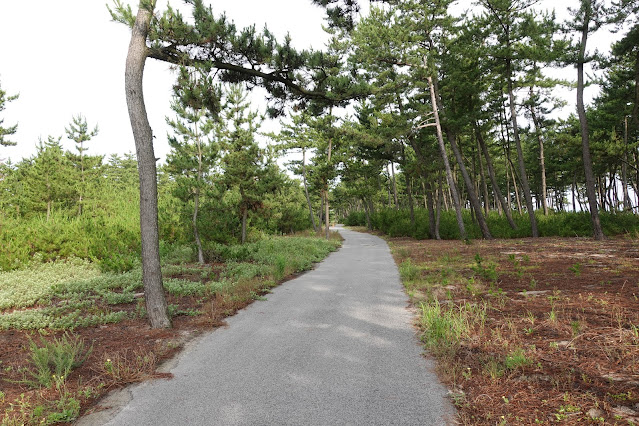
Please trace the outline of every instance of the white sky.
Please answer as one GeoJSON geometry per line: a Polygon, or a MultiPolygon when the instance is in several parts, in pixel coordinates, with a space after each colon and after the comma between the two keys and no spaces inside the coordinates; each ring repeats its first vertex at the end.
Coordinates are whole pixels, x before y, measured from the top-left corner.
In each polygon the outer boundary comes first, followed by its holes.
{"type": "MultiPolygon", "coordinates": [[[[0,158],[11,158],[14,162],[34,154],[38,137],[61,136],[65,148],[74,149],[74,143],[66,138],[65,130],[74,115],[83,114],[91,127],[98,123],[101,133],[88,143],[89,154],[102,154],[134,152],[135,148],[130,128],[124,94],[124,66],[130,35],[129,29],[123,25],[112,22],[104,0],[66,0],[60,1],[42,0],[16,1],[2,0],[0,4],[0,38],[2,45],[2,60],[0,64],[0,85],[10,95],[19,93],[21,98],[6,105],[1,117],[5,126],[19,123],[18,132],[10,139],[19,143],[13,147],[0,147],[0,158]]],[[[280,39],[289,31],[295,47],[322,49],[327,37],[321,28],[324,11],[311,5],[310,0],[211,0],[215,13],[224,11],[240,28],[254,23],[260,29],[265,23],[280,39]]],[[[163,160],[168,152],[166,116],[172,116],[169,106],[174,75],[170,72],[168,64],[153,60],[147,60],[145,72],[145,98],[150,122],[156,137],[155,144],[156,156],[163,160]]],[[[605,34],[599,43],[605,51],[612,40],[605,34]]],[[[173,0],[171,5],[183,8],[186,17],[191,15],[180,0],[173,0]]],[[[159,0],[157,10],[164,10],[167,0],[159,0]]],[[[557,2],[545,0],[541,3],[555,8],[557,2]]],[[[560,3],[563,9],[568,4],[577,5],[576,0],[560,3]]],[[[460,6],[472,4],[470,0],[461,0],[460,6]]],[[[137,0],[128,0],[133,6],[137,6],[137,0]]],[[[268,130],[274,126],[265,125],[262,130],[268,130]]]]}
{"type": "MultiPolygon", "coordinates": [[[[2,46],[2,60],[0,64],[0,82],[2,89],[10,95],[20,93],[19,99],[7,104],[0,119],[4,118],[4,126],[18,123],[18,132],[9,139],[18,142],[17,146],[0,148],[0,158],[10,158],[15,162],[36,153],[35,146],[39,137],[62,136],[63,147],[74,150],[74,142],[67,139],[65,130],[74,115],[84,114],[90,126],[99,125],[99,134],[87,144],[89,154],[102,154],[135,152],[124,93],[124,65],[131,33],[126,26],[113,22],[103,0],[69,0],[57,1],[45,0],[13,1],[1,0],[0,5],[0,38],[2,46]]],[[[321,50],[327,37],[321,28],[324,11],[305,0],[244,0],[222,1],[213,1],[214,12],[225,12],[241,28],[255,23],[259,30],[267,23],[270,30],[281,40],[289,31],[296,48],[307,48],[312,45],[321,50]]],[[[165,117],[174,115],[170,109],[171,89],[175,77],[168,64],[150,59],[146,63],[144,81],[145,99],[149,119],[154,132],[156,157],[165,158],[169,148],[167,143],[165,117]]],[[[184,7],[182,0],[172,0],[172,6],[181,8],[185,16],[190,16],[190,9],[184,7]]],[[[157,10],[165,10],[167,0],[159,0],[157,10]]],[[[129,0],[131,6],[137,6],[137,0],[129,0]]]]}

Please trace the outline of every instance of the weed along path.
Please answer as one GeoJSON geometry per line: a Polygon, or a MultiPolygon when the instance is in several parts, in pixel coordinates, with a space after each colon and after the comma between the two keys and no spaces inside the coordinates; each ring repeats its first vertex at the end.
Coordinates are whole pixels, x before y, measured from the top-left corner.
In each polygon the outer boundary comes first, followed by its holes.
{"type": "Polygon", "coordinates": [[[431,362],[422,356],[422,350],[412,325],[413,315],[407,308],[407,298],[402,289],[396,267],[385,242],[376,236],[340,229],[345,240],[342,248],[331,255],[314,270],[276,288],[266,301],[258,301],[228,320],[228,326],[214,331],[193,342],[175,361],[171,371],[173,378],[150,381],[131,387],[102,405],[124,403],[115,414],[105,411],[83,419],[78,424],[145,425],[218,424],[223,425],[444,425],[454,419],[454,409],[446,397],[446,391],[433,372],[431,362]]]}

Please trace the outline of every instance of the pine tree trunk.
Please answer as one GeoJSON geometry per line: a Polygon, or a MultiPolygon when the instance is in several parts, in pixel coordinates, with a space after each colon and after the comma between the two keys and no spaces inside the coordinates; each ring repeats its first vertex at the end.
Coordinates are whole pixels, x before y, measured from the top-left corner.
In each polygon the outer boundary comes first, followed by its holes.
{"type": "MultiPolygon", "coordinates": [[[[325,236],[328,241],[330,237],[330,224],[329,201],[329,193],[328,178],[325,183],[325,201],[324,205],[325,209],[325,236]]],[[[332,145],[332,141],[333,140],[329,139],[328,150],[328,154],[327,161],[330,166],[331,163],[332,145]]]]}
{"type": "MultiPolygon", "coordinates": [[[[544,215],[548,215],[547,195],[546,172],[545,166],[544,145],[543,139],[541,133],[541,127],[535,111],[534,105],[530,104],[530,110],[533,122],[535,126],[535,131],[537,138],[540,151],[540,156],[539,158],[541,171],[542,199],[542,203],[544,215]]],[[[532,95],[533,90],[531,86],[530,90],[532,95]]]]}
{"type": "Polygon", "coordinates": [[[391,161],[392,185],[393,193],[393,197],[395,205],[395,209],[398,210],[399,208],[398,196],[397,189],[395,173],[394,167],[394,163],[395,162],[391,161]]]}
{"type": "Polygon", "coordinates": [[[589,134],[588,124],[584,104],[584,70],[585,54],[589,28],[591,17],[587,10],[584,16],[577,67],[578,78],[577,87],[577,107],[582,139],[582,152],[584,169],[586,181],[586,189],[589,205],[594,238],[597,240],[603,240],[604,236],[600,221],[595,188],[595,182],[590,151],[589,134]]]}
{"type": "Polygon", "coordinates": [[[147,53],[146,40],[149,28],[152,12],[146,8],[141,0],[133,30],[126,61],[125,82],[126,100],[134,138],[138,163],[140,186],[140,215],[142,271],[147,314],[152,328],[167,328],[171,326],[162,281],[159,251],[158,214],[157,197],[157,180],[156,161],[153,149],[152,131],[148,121],[143,94],[143,74],[147,53]]]}
{"type": "Polygon", "coordinates": [[[632,206],[630,200],[628,188],[628,175],[627,171],[628,161],[628,122],[627,115],[624,119],[624,151],[622,165],[622,179],[623,199],[624,211],[632,211],[632,206]]]}
{"type": "Polygon", "coordinates": [[[435,221],[436,223],[432,188],[432,184],[428,181],[428,185],[424,185],[424,189],[426,197],[427,209],[429,220],[429,231],[431,238],[436,236],[437,232],[436,233],[436,228],[435,221]]]}
{"type": "MultiPolygon", "coordinates": [[[[415,225],[415,218],[413,200],[412,191],[412,187],[410,177],[406,170],[404,170],[404,176],[406,185],[406,189],[408,200],[410,214],[411,228],[414,229],[415,225]]],[[[404,165],[407,163],[405,155],[404,143],[400,141],[401,147],[401,152],[402,158],[404,165]]]]}
{"type": "Polygon", "coordinates": [[[523,215],[523,211],[520,197],[516,178],[515,169],[512,163],[512,162],[509,163],[510,167],[510,171],[512,175],[513,189],[514,187],[515,197],[516,201],[519,215],[523,215]]]}
{"type": "Polygon", "coordinates": [[[195,241],[198,254],[198,263],[202,265],[205,263],[202,245],[197,224],[198,215],[199,209],[199,200],[200,196],[199,192],[199,188],[196,188],[196,192],[194,196],[194,210],[193,214],[192,221],[194,236],[195,241]]]}
{"type": "Polygon", "coordinates": [[[370,217],[369,205],[368,204],[364,198],[362,198],[362,201],[364,205],[365,215],[366,220],[367,228],[369,231],[372,230],[371,222],[370,217]]]}
{"type": "Polygon", "coordinates": [[[509,59],[507,62],[508,88],[508,94],[510,105],[511,122],[514,141],[516,146],[520,176],[520,180],[528,212],[529,219],[531,224],[532,236],[534,238],[538,237],[539,233],[533,205],[532,198],[526,171],[521,143],[519,135],[517,120],[517,114],[515,104],[514,90],[513,86],[511,64],[509,59]]]}
{"type": "Polygon", "coordinates": [[[313,228],[314,232],[318,231],[313,212],[312,204],[309,195],[306,174],[306,169],[305,162],[306,154],[305,149],[302,149],[303,157],[302,164],[303,180],[303,184],[308,207],[309,209],[309,213],[313,228]]]}
{"type": "Polygon", "coordinates": [[[477,152],[477,160],[479,164],[480,181],[483,194],[484,204],[484,211],[486,216],[488,216],[490,207],[489,195],[487,182],[486,180],[484,167],[482,159],[482,154],[479,145],[478,141],[477,152]]]}
{"type": "Polygon", "coordinates": [[[242,207],[241,216],[241,244],[243,244],[246,242],[247,228],[248,208],[246,207],[242,207]]]}
{"type": "Polygon", "coordinates": [[[422,187],[424,194],[424,205],[428,212],[429,222],[429,232],[432,238],[435,234],[435,220],[433,200],[432,190],[432,186],[425,172],[424,171],[427,164],[423,152],[413,137],[409,137],[409,141],[417,157],[419,163],[422,176],[422,187]]]}
{"type": "Polygon", "coordinates": [[[198,226],[197,222],[199,210],[200,190],[200,185],[203,178],[203,168],[202,159],[203,155],[201,145],[200,137],[196,129],[195,137],[197,146],[198,171],[194,199],[193,228],[195,241],[198,253],[198,260],[199,264],[205,264],[203,250],[199,234],[198,226]]]}
{"type": "Polygon", "coordinates": [[[387,195],[388,193],[388,208],[390,208],[392,204],[391,195],[391,185],[390,181],[391,181],[390,173],[388,165],[388,163],[386,163],[386,170],[388,178],[387,195]]]}
{"type": "Polygon", "coordinates": [[[517,227],[512,217],[512,213],[510,207],[505,201],[497,182],[493,164],[481,131],[476,124],[475,127],[478,143],[485,158],[491,184],[496,197],[497,197],[507,218],[509,224],[512,229],[516,231],[517,227]]]}
{"type": "Polygon", "coordinates": [[[441,211],[442,204],[445,198],[444,196],[443,183],[442,179],[441,174],[438,174],[437,198],[436,205],[435,229],[435,236],[436,240],[442,240],[439,232],[440,225],[441,211]]]}
{"type": "Polygon", "coordinates": [[[428,81],[430,89],[431,102],[435,119],[437,138],[441,156],[445,166],[447,180],[448,182],[456,213],[456,217],[460,234],[460,238],[464,240],[467,239],[467,235],[463,221],[462,212],[462,208],[452,172],[443,138],[434,88],[432,78],[428,76],[428,81]]]}
{"type": "Polygon", "coordinates": [[[484,239],[493,239],[482,211],[481,205],[474,189],[474,186],[466,169],[461,152],[456,142],[456,138],[450,130],[446,130],[447,137],[457,161],[468,193],[468,197],[484,239]]]}

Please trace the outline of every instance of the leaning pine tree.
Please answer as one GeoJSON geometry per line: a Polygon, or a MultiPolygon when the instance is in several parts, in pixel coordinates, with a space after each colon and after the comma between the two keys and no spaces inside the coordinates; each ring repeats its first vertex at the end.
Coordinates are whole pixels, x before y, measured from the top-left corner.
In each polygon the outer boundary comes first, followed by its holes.
{"type": "Polygon", "coordinates": [[[321,52],[305,51],[299,52],[293,49],[288,38],[282,43],[277,42],[268,29],[259,34],[253,26],[240,31],[225,16],[215,17],[211,8],[205,6],[202,0],[186,0],[192,5],[194,23],[186,22],[181,14],[169,7],[163,14],[155,14],[156,0],[140,0],[135,15],[130,6],[116,0],[110,11],[114,20],[130,27],[132,31],[125,71],[125,89],[130,119],[136,147],[140,184],[140,216],[143,278],[147,311],[152,328],[171,327],[162,282],[159,249],[156,168],[152,132],[145,109],[142,80],[145,62],[149,57],[177,65],[198,66],[203,70],[215,72],[223,82],[246,82],[253,86],[262,86],[269,92],[270,112],[275,115],[282,110],[286,101],[296,101],[299,107],[305,107],[311,99],[321,107],[357,96],[363,91],[361,87],[352,84],[350,75],[332,75],[325,72],[327,68],[336,68],[334,57],[327,57],[321,52]],[[326,95],[333,86],[340,88],[340,95],[326,95]]]}

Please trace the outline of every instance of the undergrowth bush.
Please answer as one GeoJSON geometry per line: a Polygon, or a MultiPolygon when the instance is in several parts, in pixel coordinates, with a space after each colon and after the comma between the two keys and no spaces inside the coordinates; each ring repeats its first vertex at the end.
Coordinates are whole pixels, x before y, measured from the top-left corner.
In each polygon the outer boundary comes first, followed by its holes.
{"type": "MultiPolygon", "coordinates": [[[[409,211],[405,209],[399,210],[387,208],[377,211],[371,215],[371,223],[373,228],[393,237],[401,237],[406,236],[418,239],[425,239],[435,237],[430,235],[428,215],[426,209],[416,209],[414,213],[414,225],[411,221],[409,211]]],[[[588,237],[592,235],[592,230],[589,212],[562,212],[552,213],[547,216],[536,212],[540,236],[581,237],[588,237]]],[[[519,229],[513,230],[508,223],[506,217],[495,212],[490,212],[486,218],[487,223],[493,237],[498,238],[518,238],[529,237],[532,233],[529,219],[527,215],[519,215],[513,211],[513,219],[519,229]]],[[[623,234],[639,233],[639,216],[631,213],[617,213],[601,212],[600,217],[604,233],[609,236],[623,234]]],[[[442,239],[460,239],[455,211],[441,211],[439,232],[442,239]]],[[[481,230],[471,214],[470,210],[465,209],[462,214],[468,237],[472,239],[478,239],[482,238],[481,230]]],[[[366,226],[364,212],[353,212],[343,220],[345,224],[353,226],[366,226]]]]}

